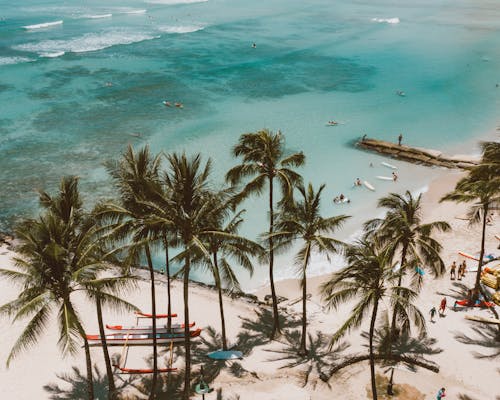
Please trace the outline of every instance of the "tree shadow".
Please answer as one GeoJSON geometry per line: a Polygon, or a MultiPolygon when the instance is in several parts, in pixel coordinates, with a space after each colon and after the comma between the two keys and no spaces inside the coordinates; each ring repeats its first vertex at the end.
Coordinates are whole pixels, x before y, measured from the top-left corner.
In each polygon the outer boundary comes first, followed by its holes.
{"type": "Polygon", "coordinates": [[[438,295],[447,296],[452,298],[456,300],[463,300],[468,298],[468,293],[470,289],[466,284],[459,282],[452,282],[452,287],[447,293],[441,292],[437,292],[438,295]]]}
{"type": "Polygon", "coordinates": [[[269,361],[289,361],[279,369],[294,368],[301,366],[307,366],[300,374],[303,380],[303,388],[310,382],[311,375],[315,374],[330,387],[328,380],[330,379],[329,368],[333,363],[341,357],[341,353],[349,346],[344,342],[337,344],[333,349],[329,349],[330,337],[325,335],[321,332],[316,332],[314,337],[310,332],[308,335],[308,344],[307,353],[304,355],[298,355],[298,344],[301,338],[301,330],[287,330],[284,337],[288,340],[284,348],[276,350],[265,350],[279,355],[269,361]]]}
{"type": "MultiPolygon", "coordinates": [[[[240,316],[242,323],[241,327],[243,331],[238,334],[237,341],[238,350],[242,351],[245,356],[250,354],[255,347],[269,343],[273,324],[273,314],[271,310],[264,308],[255,312],[258,318],[254,319],[246,318],[240,316]]],[[[280,314],[279,317],[280,325],[283,330],[296,328],[301,325],[301,319],[291,318],[280,314]]]]}
{"type": "MultiPolygon", "coordinates": [[[[42,387],[49,395],[48,399],[55,400],[88,400],[87,383],[86,372],[84,375],[77,366],[73,366],[70,373],[66,373],[56,374],[57,378],[64,382],[63,388],[56,383],[50,383],[42,387]],[[64,387],[68,385],[70,386],[66,389],[64,387]]],[[[93,370],[94,393],[96,399],[106,399],[108,394],[108,383],[106,374],[102,373],[94,363],[93,370]]],[[[129,386],[134,386],[138,380],[136,376],[129,376],[128,379],[115,379],[116,388],[119,392],[129,386]]]]}
{"type": "Polygon", "coordinates": [[[489,325],[482,325],[481,327],[477,326],[471,327],[476,336],[472,337],[460,332],[455,332],[455,339],[464,344],[475,345],[483,347],[491,353],[485,354],[474,351],[472,354],[477,358],[495,359],[500,357],[500,331],[497,326],[489,325]]]}

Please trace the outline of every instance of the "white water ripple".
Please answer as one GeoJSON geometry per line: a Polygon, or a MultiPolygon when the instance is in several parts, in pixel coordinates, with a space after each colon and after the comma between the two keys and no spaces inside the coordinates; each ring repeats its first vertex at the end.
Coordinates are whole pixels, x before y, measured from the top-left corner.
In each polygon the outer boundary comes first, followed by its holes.
{"type": "Polygon", "coordinates": [[[205,26],[199,25],[188,25],[184,26],[162,26],[158,28],[161,32],[170,33],[176,33],[178,34],[195,32],[200,30],[204,30],[205,26]]]}
{"type": "Polygon", "coordinates": [[[63,24],[63,20],[60,20],[56,21],[48,22],[44,23],[36,24],[31,25],[23,26],[24,29],[29,30],[44,29],[49,28],[63,24]]]}
{"type": "Polygon", "coordinates": [[[80,37],[67,40],[48,40],[37,42],[33,42],[14,46],[13,49],[22,51],[38,53],[39,55],[46,54],[51,54],[67,52],[80,53],[100,50],[117,45],[123,45],[135,43],[153,39],[159,37],[148,34],[133,32],[129,32],[121,30],[86,34],[80,37]]]}
{"type": "Polygon", "coordinates": [[[392,24],[396,24],[400,23],[400,19],[397,17],[393,18],[372,18],[371,21],[375,22],[392,24]]]}

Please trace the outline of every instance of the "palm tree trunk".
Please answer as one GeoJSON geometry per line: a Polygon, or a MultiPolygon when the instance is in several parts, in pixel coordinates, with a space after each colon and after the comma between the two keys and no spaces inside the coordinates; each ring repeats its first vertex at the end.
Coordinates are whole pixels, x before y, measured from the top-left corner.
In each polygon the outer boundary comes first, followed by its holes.
{"type": "Polygon", "coordinates": [[[84,347],[86,361],[87,383],[87,391],[89,400],[95,400],[93,382],[92,368],[92,364],[89,345],[85,333],[83,333],[84,347]]]}
{"type": "Polygon", "coordinates": [[[373,339],[375,327],[376,318],[378,309],[378,299],[375,299],[374,307],[370,324],[369,339],[370,364],[371,378],[372,394],[373,400],[377,400],[377,393],[375,377],[375,359],[373,349],[373,339]]]}
{"type": "Polygon", "coordinates": [[[151,389],[149,400],[154,400],[156,395],[157,377],[158,373],[157,354],[157,349],[156,308],[155,283],[154,271],[153,266],[150,250],[148,245],[146,245],[145,250],[148,266],[150,272],[151,288],[151,295],[152,317],[152,324],[153,346],[153,371],[151,389]]]}
{"type": "Polygon", "coordinates": [[[483,205],[482,237],[481,242],[481,249],[479,258],[478,269],[476,276],[475,287],[475,292],[479,294],[480,286],[480,281],[482,269],[484,254],[485,244],[486,222],[487,215],[489,210],[488,204],[487,203],[483,205]]]}
{"type": "Polygon", "coordinates": [[[164,238],[165,256],[165,261],[166,269],[165,271],[167,279],[167,316],[168,314],[167,321],[167,331],[170,332],[171,330],[172,321],[171,314],[172,314],[171,309],[171,286],[170,275],[169,264],[168,241],[165,234],[164,238]]]}
{"type": "Polygon", "coordinates": [[[219,273],[218,264],[217,254],[215,251],[213,254],[214,266],[214,270],[215,282],[218,292],[221,321],[222,348],[223,352],[227,350],[227,344],[226,333],[225,320],[223,304],[222,290],[220,277],[219,273]]]}
{"type": "Polygon", "coordinates": [[[108,382],[108,400],[114,400],[117,396],[116,389],[112,370],[111,365],[109,353],[107,345],[106,340],[102,315],[101,299],[98,293],[96,296],[96,302],[97,316],[99,328],[99,332],[101,340],[101,344],[103,351],[108,382]]]}
{"type": "MultiPolygon", "coordinates": [[[[398,285],[400,288],[402,284],[402,280],[405,272],[404,268],[405,268],[407,250],[408,248],[408,243],[404,243],[402,251],[402,256],[400,264],[400,275],[398,281],[398,285]]],[[[396,335],[396,331],[397,315],[396,305],[394,310],[393,311],[391,326],[390,335],[390,342],[392,343],[396,335]]],[[[398,293],[399,295],[399,290],[398,293]]]]}
{"type": "Polygon", "coordinates": [[[307,277],[306,273],[310,255],[310,243],[308,243],[306,249],[303,267],[302,268],[302,273],[303,273],[301,285],[302,285],[302,313],[303,311],[302,320],[302,331],[301,342],[298,354],[301,356],[305,356],[307,353],[306,343],[307,331],[306,333],[307,327],[307,315],[306,311],[307,293],[307,277]]]}
{"type": "MultiPolygon", "coordinates": [[[[273,340],[281,335],[281,330],[279,324],[279,317],[277,297],[274,282],[274,276],[273,272],[274,264],[274,259],[273,240],[271,236],[269,238],[269,273],[271,290],[273,313],[273,325],[270,337],[271,340],[273,340]]],[[[273,231],[274,220],[273,203],[273,181],[272,177],[269,177],[269,202],[270,218],[269,235],[272,235],[273,231]]]]}
{"type": "Polygon", "coordinates": [[[393,380],[394,372],[395,368],[393,367],[392,366],[391,373],[387,388],[387,394],[390,395],[394,395],[393,388],[393,380]]]}
{"type": "MultiPolygon", "coordinates": [[[[189,320],[189,305],[188,301],[189,293],[189,284],[190,262],[190,258],[187,254],[185,262],[183,285],[184,309],[184,320],[185,328],[184,326],[185,344],[185,366],[184,385],[183,400],[189,400],[190,396],[191,387],[190,386],[190,366],[191,362],[190,355],[190,343],[189,320]]],[[[185,244],[185,251],[187,251],[187,244],[185,244]]]]}

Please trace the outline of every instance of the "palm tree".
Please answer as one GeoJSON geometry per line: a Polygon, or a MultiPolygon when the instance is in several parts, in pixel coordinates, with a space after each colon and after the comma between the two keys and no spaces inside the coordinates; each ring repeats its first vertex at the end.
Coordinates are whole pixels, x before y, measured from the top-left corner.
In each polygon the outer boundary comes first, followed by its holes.
{"type": "Polygon", "coordinates": [[[158,240],[148,222],[149,210],[144,204],[152,196],[151,187],[159,178],[160,156],[151,156],[148,145],[136,152],[130,145],[120,160],[107,163],[107,168],[115,183],[120,193],[119,204],[104,203],[97,206],[95,212],[96,217],[106,224],[109,231],[108,236],[116,241],[129,240],[127,262],[133,265],[139,263],[142,255],[146,257],[151,283],[152,328],[153,344],[153,370],[151,391],[149,399],[153,400],[156,395],[156,387],[158,372],[156,325],[156,302],[154,269],[150,246],[158,240]]]}
{"type": "Polygon", "coordinates": [[[343,247],[343,243],[324,234],[330,234],[337,230],[349,216],[343,215],[325,218],[320,215],[321,194],[326,185],[321,185],[318,191],[314,192],[313,186],[310,182],[307,189],[301,184],[297,188],[301,196],[301,200],[290,203],[283,204],[283,210],[279,216],[275,235],[278,245],[288,245],[295,240],[301,240],[304,244],[298,251],[295,258],[295,262],[299,270],[301,277],[302,299],[302,333],[298,355],[307,355],[306,341],[307,317],[306,309],[307,295],[307,268],[310,262],[312,252],[322,253],[327,255],[338,252],[343,247]]]}
{"type": "Polygon", "coordinates": [[[198,234],[205,230],[206,221],[210,220],[209,213],[213,210],[208,182],[211,168],[211,162],[210,158],[202,167],[201,156],[197,154],[190,158],[183,154],[167,154],[168,168],[164,176],[164,184],[171,196],[169,200],[170,206],[170,215],[174,231],[183,247],[184,256],[183,275],[184,317],[185,329],[185,354],[184,399],[188,400],[190,396],[191,357],[189,327],[189,278],[193,254],[203,253],[207,255],[209,254],[198,234]]]}
{"type": "Polygon", "coordinates": [[[74,177],[66,177],[61,180],[60,193],[55,197],[44,191],[39,192],[41,205],[62,221],[68,227],[72,229],[71,235],[75,244],[74,258],[79,266],[89,265],[91,274],[81,277],[80,282],[89,298],[95,302],[99,328],[108,381],[108,398],[113,399],[117,397],[117,392],[113,376],[109,354],[106,341],[102,316],[102,304],[110,305],[116,308],[124,308],[130,310],[136,310],[134,306],[117,296],[133,286],[133,275],[114,275],[103,278],[98,276],[95,272],[109,270],[114,267],[115,272],[119,270],[116,260],[106,256],[113,253],[106,251],[99,230],[92,215],[88,215],[83,209],[78,188],[78,179],[74,177]]]}
{"type": "Polygon", "coordinates": [[[281,333],[279,321],[277,297],[274,282],[274,250],[273,239],[274,217],[274,184],[276,179],[281,188],[284,199],[291,198],[293,187],[302,181],[302,177],[291,168],[304,165],[305,159],[304,153],[300,152],[285,156],[284,151],[284,138],[280,131],[274,133],[266,129],[253,133],[247,133],[240,136],[238,144],[233,149],[233,156],[242,158],[242,164],[235,166],[226,173],[226,180],[233,185],[240,183],[247,178],[252,178],[247,182],[237,200],[242,199],[252,194],[261,194],[267,181],[269,188],[269,223],[268,240],[269,262],[269,275],[273,308],[273,328],[271,332],[271,340],[281,333]]]}
{"type": "MultiPolygon", "coordinates": [[[[398,286],[402,286],[402,281],[407,272],[409,266],[424,268],[429,268],[434,275],[439,276],[445,271],[445,265],[440,256],[442,246],[433,238],[433,234],[437,231],[445,232],[451,229],[450,225],[444,221],[438,221],[422,224],[421,194],[416,198],[408,191],[403,195],[392,193],[378,200],[378,206],[388,209],[386,216],[382,219],[373,219],[365,223],[365,227],[368,237],[375,236],[383,243],[392,243],[396,252],[400,251],[401,256],[400,263],[401,273],[398,282],[398,286]]],[[[398,316],[402,317],[400,331],[408,332],[410,328],[409,320],[404,311],[395,309],[393,313],[391,327],[393,334],[396,334],[396,322],[398,316]]],[[[414,282],[419,289],[422,281],[421,276],[415,271],[413,275],[414,282]]]]}
{"type": "Polygon", "coordinates": [[[87,371],[87,388],[88,398],[94,400],[94,394],[90,351],[84,328],[71,299],[71,295],[82,288],[86,281],[95,277],[100,267],[82,262],[79,251],[80,242],[77,237],[76,230],[82,219],[81,204],[77,188],[77,178],[66,177],[61,180],[59,199],[51,202],[45,193],[41,193],[40,200],[46,211],[36,219],[28,219],[21,222],[15,229],[15,234],[18,241],[15,250],[19,256],[14,259],[17,270],[0,269],[0,275],[23,287],[17,298],[1,307],[0,312],[13,316],[15,320],[30,317],[31,319],[13,347],[7,360],[7,366],[22,351],[34,345],[47,325],[52,313],[57,309],[57,319],[59,326],[59,345],[63,354],[75,354],[78,348],[77,339],[82,339],[84,343],[87,371]]]}
{"type": "Polygon", "coordinates": [[[478,166],[471,168],[468,175],[457,182],[454,190],[443,197],[440,201],[453,201],[463,203],[474,203],[471,207],[468,213],[470,224],[482,222],[482,230],[481,247],[475,283],[475,296],[478,295],[480,288],[480,281],[483,263],[486,231],[486,221],[490,210],[496,209],[500,201],[500,179],[498,174],[500,170],[498,158],[500,143],[490,142],[483,145],[483,156],[481,162],[478,166]]]}
{"type": "MultiPolygon", "coordinates": [[[[198,234],[209,254],[201,253],[192,261],[208,269],[212,274],[218,294],[221,320],[221,334],[222,348],[225,352],[228,348],[227,343],[222,290],[223,283],[228,291],[241,291],[239,280],[231,266],[230,259],[234,260],[252,275],[253,267],[249,257],[253,255],[260,255],[263,251],[262,247],[250,240],[237,235],[238,230],[243,221],[242,215],[244,210],[238,212],[230,218],[231,203],[227,201],[225,192],[218,192],[211,196],[214,211],[206,216],[210,219],[205,222],[206,227],[198,234]]],[[[185,255],[181,253],[178,257],[182,259],[185,255]]]]}
{"type": "Polygon", "coordinates": [[[350,300],[357,300],[347,321],[333,335],[331,345],[352,329],[360,326],[366,314],[371,313],[369,332],[369,356],[373,399],[377,400],[377,394],[375,380],[375,357],[373,341],[378,310],[382,300],[388,298],[391,304],[400,303],[400,307],[405,308],[418,326],[425,327],[425,320],[420,311],[411,302],[417,297],[417,293],[411,289],[396,285],[401,272],[394,272],[393,253],[391,246],[383,246],[375,241],[369,241],[365,239],[347,248],[346,255],[348,266],[333,274],[330,280],[321,286],[321,292],[328,308],[336,308],[341,304],[350,300]]]}

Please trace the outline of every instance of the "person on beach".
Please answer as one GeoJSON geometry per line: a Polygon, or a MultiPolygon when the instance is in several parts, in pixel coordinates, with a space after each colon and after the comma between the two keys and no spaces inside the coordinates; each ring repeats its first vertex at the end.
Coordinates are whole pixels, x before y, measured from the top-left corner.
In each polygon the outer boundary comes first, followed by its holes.
{"type": "Polygon", "coordinates": [[[445,389],[444,387],[442,388],[438,391],[436,399],[438,400],[442,400],[445,396],[446,397],[445,389]]]}
{"type": "Polygon", "coordinates": [[[429,313],[430,315],[430,320],[431,322],[435,322],[434,319],[435,316],[437,311],[435,307],[433,306],[430,311],[429,313]]]}
{"type": "Polygon", "coordinates": [[[462,263],[462,277],[465,277],[466,269],[467,267],[465,259],[462,263]]]}
{"type": "Polygon", "coordinates": [[[367,136],[367,134],[364,134],[361,140],[362,142],[365,141],[365,140],[367,136]]]}
{"type": "Polygon", "coordinates": [[[398,178],[398,175],[394,172],[392,172],[392,177],[394,182],[396,182],[398,178]]]}
{"type": "Polygon", "coordinates": [[[400,147],[403,137],[402,133],[401,132],[398,137],[398,144],[400,147]]]}
{"type": "Polygon", "coordinates": [[[455,280],[456,276],[456,267],[457,269],[456,263],[454,260],[450,268],[450,280],[455,280]]]}
{"type": "Polygon", "coordinates": [[[463,264],[459,264],[457,274],[457,278],[460,282],[461,280],[463,275],[462,274],[463,264]]]}
{"type": "Polygon", "coordinates": [[[439,309],[439,312],[441,316],[444,316],[446,308],[447,301],[445,296],[444,298],[443,296],[443,300],[442,298],[439,309]]]}

